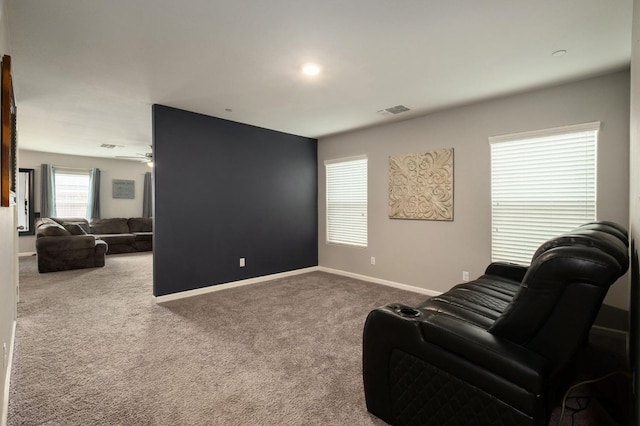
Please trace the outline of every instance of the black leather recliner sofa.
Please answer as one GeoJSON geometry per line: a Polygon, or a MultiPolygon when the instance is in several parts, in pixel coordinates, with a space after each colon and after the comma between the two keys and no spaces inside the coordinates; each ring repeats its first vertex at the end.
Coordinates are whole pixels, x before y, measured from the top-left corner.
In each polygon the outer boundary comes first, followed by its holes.
{"type": "Polygon", "coordinates": [[[390,424],[443,425],[539,425],[548,423],[551,405],[563,391],[567,366],[584,343],[610,285],[626,272],[629,265],[627,230],[612,222],[593,222],[544,243],[536,252],[529,267],[493,262],[479,279],[458,285],[439,296],[431,298],[414,308],[397,304],[390,304],[372,311],[366,321],[363,340],[363,375],[367,410],[390,424]]]}

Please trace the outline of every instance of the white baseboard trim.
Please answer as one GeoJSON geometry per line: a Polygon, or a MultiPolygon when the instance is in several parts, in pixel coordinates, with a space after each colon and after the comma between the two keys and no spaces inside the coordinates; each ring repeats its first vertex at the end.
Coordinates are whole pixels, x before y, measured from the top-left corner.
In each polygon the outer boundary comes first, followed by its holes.
{"type": "Polygon", "coordinates": [[[24,257],[35,256],[36,254],[35,250],[34,252],[22,252],[17,255],[20,257],[24,257]]]}
{"type": "Polygon", "coordinates": [[[324,267],[318,267],[319,271],[325,272],[337,275],[340,275],[373,283],[413,292],[430,296],[437,296],[443,293],[432,290],[386,280],[354,273],[330,268],[324,267]]]}
{"type": "Polygon", "coordinates": [[[302,274],[317,271],[318,267],[312,267],[279,273],[258,277],[222,284],[214,285],[192,290],[185,291],[161,296],[154,296],[155,303],[161,303],[200,295],[224,290],[263,282],[302,274]]]}
{"type": "Polygon", "coordinates": [[[7,426],[8,416],[9,390],[12,366],[15,337],[16,326],[17,322],[15,320],[13,321],[12,332],[10,341],[6,372],[4,380],[4,393],[2,397],[2,408],[0,420],[0,426],[7,426]]]}
{"type": "Polygon", "coordinates": [[[224,290],[263,282],[302,274],[311,272],[318,271],[344,276],[386,286],[430,296],[439,296],[441,292],[377,278],[354,273],[320,266],[317,266],[279,273],[227,283],[209,286],[197,289],[180,292],[167,295],[153,297],[155,303],[161,303],[200,295],[224,290]]]}

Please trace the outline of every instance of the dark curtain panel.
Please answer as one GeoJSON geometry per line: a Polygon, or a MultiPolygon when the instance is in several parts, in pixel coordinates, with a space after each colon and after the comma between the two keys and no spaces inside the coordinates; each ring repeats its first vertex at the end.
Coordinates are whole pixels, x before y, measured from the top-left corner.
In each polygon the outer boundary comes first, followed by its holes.
{"type": "Polygon", "coordinates": [[[151,172],[146,172],[144,176],[143,195],[143,212],[142,217],[152,217],[153,212],[152,209],[152,176],[151,172]]]}
{"type": "Polygon", "coordinates": [[[55,196],[55,180],[54,167],[49,164],[41,164],[41,217],[45,218],[54,217],[56,216],[55,196]]]}

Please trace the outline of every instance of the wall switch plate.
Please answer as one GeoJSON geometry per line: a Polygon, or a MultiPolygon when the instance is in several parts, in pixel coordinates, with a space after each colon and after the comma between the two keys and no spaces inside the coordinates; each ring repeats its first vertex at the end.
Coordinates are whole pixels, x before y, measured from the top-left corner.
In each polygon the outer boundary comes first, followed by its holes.
{"type": "Polygon", "coordinates": [[[245,267],[245,258],[240,258],[239,265],[241,267],[245,267]]]}
{"type": "Polygon", "coordinates": [[[375,257],[371,257],[371,265],[375,265],[376,264],[376,260],[375,257]]]}
{"type": "Polygon", "coordinates": [[[463,281],[467,282],[468,280],[469,282],[469,272],[467,271],[463,271],[462,273],[462,277],[463,281]]]}

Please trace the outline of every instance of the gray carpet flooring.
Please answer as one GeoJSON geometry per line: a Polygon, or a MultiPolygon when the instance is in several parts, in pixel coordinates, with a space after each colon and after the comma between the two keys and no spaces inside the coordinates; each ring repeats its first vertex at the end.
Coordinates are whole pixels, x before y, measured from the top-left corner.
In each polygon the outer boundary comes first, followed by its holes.
{"type": "Polygon", "coordinates": [[[415,303],[424,300],[425,296],[338,276],[317,272],[155,305],[151,297],[152,257],[150,253],[108,256],[105,268],[38,274],[34,258],[21,258],[20,263],[20,297],[8,420],[11,425],[384,425],[366,411],[361,378],[361,335],[366,315],[372,308],[391,302],[415,303]]]}
{"type": "MultiPolygon", "coordinates": [[[[424,300],[425,296],[334,275],[316,272],[160,304],[152,301],[152,253],[108,256],[105,268],[38,274],[34,257],[20,259],[20,298],[10,393],[8,425],[124,425],[385,425],[366,411],[361,376],[361,337],[366,314],[373,308],[393,301],[412,305],[424,300]]],[[[559,408],[554,409],[550,424],[575,425],[626,424],[630,393],[627,379],[621,376],[574,390],[564,417],[559,423],[559,408]]],[[[590,345],[583,350],[576,362],[576,380],[591,378],[625,368],[625,339],[619,335],[593,331],[590,345]]]]}

